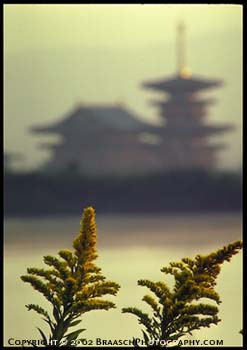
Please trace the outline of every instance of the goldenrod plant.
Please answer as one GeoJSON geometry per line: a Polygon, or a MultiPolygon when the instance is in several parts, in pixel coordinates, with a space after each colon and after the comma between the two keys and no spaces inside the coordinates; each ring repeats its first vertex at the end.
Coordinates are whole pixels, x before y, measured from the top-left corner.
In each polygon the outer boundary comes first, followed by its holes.
{"type": "Polygon", "coordinates": [[[117,283],[108,280],[101,274],[101,269],[93,263],[97,257],[96,246],[96,231],[95,212],[92,207],[88,207],[84,211],[82,219],[80,223],[80,233],[73,243],[74,251],[66,250],[62,250],[58,252],[59,258],[48,255],[44,257],[44,263],[50,267],[50,269],[36,268],[27,268],[27,275],[21,276],[22,281],[29,283],[32,287],[43,295],[52,305],[53,313],[53,318],[48,312],[38,305],[30,304],[26,305],[27,309],[36,311],[50,327],[50,333],[47,337],[44,332],[38,328],[39,331],[45,344],[51,344],[51,341],[56,340],[56,345],[63,344],[69,346],[86,329],[80,329],[72,332],[68,329],[75,326],[81,322],[81,315],[92,310],[108,310],[116,306],[113,302],[101,299],[102,295],[116,295],[120,287],[117,283]]]}
{"type": "Polygon", "coordinates": [[[146,287],[153,293],[155,297],[149,294],[144,296],[142,300],[148,304],[152,310],[152,316],[134,307],[123,308],[121,312],[134,314],[142,326],[142,331],[145,344],[154,347],[164,347],[174,341],[179,344],[178,339],[183,336],[188,334],[192,334],[191,332],[220,322],[218,315],[219,310],[217,306],[221,303],[219,295],[215,290],[216,280],[220,272],[222,264],[226,261],[230,261],[233,255],[237,254],[242,247],[242,241],[236,241],[206,256],[198,255],[193,259],[187,258],[182,259],[181,262],[171,262],[168,267],[162,267],[161,272],[172,275],[175,281],[172,289],[164,281],[156,282],[142,279],[138,281],[138,285],[146,287]],[[211,300],[212,304],[205,303],[205,299],[211,300]]]}

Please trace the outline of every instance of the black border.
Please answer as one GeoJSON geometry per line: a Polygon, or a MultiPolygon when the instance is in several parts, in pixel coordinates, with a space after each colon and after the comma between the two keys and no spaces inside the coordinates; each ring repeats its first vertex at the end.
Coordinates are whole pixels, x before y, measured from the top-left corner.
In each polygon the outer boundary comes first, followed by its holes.
{"type": "MultiPolygon", "coordinates": [[[[4,5],[22,5],[24,6],[29,4],[36,5],[79,5],[77,4],[86,5],[126,5],[124,4],[133,5],[139,4],[140,5],[158,5],[162,4],[167,5],[171,4],[186,5],[200,4],[205,5],[222,5],[220,4],[228,5],[242,5],[243,11],[242,26],[243,24],[243,76],[242,81],[243,91],[244,93],[244,80],[246,76],[246,67],[244,63],[246,59],[245,50],[246,46],[245,37],[245,18],[247,3],[243,1],[234,2],[230,1],[218,2],[195,2],[189,3],[181,2],[179,3],[170,1],[166,3],[164,2],[131,2],[133,3],[126,2],[120,3],[94,2],[84,3],[79,1],[67,2],[37,2],[27,1],[23,3],[18,3],[15,1],[6,1],[2,2],[2,9],[1,13],[2,21],[2,40],[3,44],[2,47],[3,53],[2,58],[3,62],[2,67],[3,75],[2,73],[3,81],[2,85],[4,90],[4,13],[4,5]]],[[[242,133],[243,141],[242,145],[243,155],[242,157],[243,165],[242,175],[243,179],[243,217],[242,221],[243,225],[242,235],[243,243],[243,314],[243,347],[233,347],[225,346],[221,347],[217,346],[207,346],[206,349],[247,349],[247,328],[246,289],[247,291],[246,282],[246,278],[247,268],[246,264],[247,260],[247,251],[245,233],[245,221],[244,214],[246,203],[244,195],[246,170],[245,161],[245,121],[244,117],[245,111],[245,100],[243,97],[243,126],[242,133]]],[[[2,322],[2,326],[0,332],[0,338],[2,349],[31,349],[31,347],[7,346],[3,346],[4,322],[2,322]]],[[[97,347],[76,347],[76,349],[119,349],[134,349],[134,347],[104,346],[99,346],[97,347]]],[[[1,269],[3,283],[2,292],[2,303],[3,311],[1,315],[3,320],[4,306],[4,252],[3,250],[2,261],[2,271],[1,269]]],[[[3,235],[1,235],[1,245],[4,251],[4,228],[3,224],[4,220],[3,210],[2,212],[2,219],[3,235]]],[[[3,151],[2,152],[2,189],[2,193],[4,192],[3,161],[3,151]]],[[[195,350],[197,346],[193,347],[182,346],[182,348],[195,350]]],[[[4,132],[2,132],[1,145],[3,149],[4,132]]],[[[3,107],[3,114],[4,116],[4,92],[2,97],[3,107]]],[[[144,349],[152,349],[152,347],[141,347],[144,349]]],[[[36,349],[46,349],[43,347],[36,347],[36,349]]],[[[53,347],[53,349],[61,349],[61,347],[53,347]]],[[[70,349],[70,347],[64,347],[64,349],[70,349]]],[[[2,204],[4,204],[3,197],[2,198],[2,204]]],[[[199,349],[204,349],[200,345],[199,349]]],[[[171,347],[174,349],[178,347],[171,347]]]]}

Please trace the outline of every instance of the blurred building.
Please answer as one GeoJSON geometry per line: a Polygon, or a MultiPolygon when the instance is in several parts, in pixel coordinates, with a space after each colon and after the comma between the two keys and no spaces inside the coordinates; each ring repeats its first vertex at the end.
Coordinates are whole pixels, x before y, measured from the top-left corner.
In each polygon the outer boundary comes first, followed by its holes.
{"type": "Polygon", "coordinates": [[[51,158],[45,165],[44,170],[50,172],[59,172],[64,171],[79,172],[84,174],[102,176],[111,174],[124,175],[147,172],[158,170],[161,166],[158,152],[159,142],[154,137],[154,133],[157,128],[142,121],[125,107],[117,105],[100,105],[96,106],[82,105],[77,107],[70,112],[61,120],[56,123],[47,126],[33,127],[32,132],[36,133],[60,135],[62,141],[54,144],[48,143],[42,143],[40,147],[49,149],[51,153],[51,158]],[[151,132],[154,138],[149,138],[151,132]]]}
{"type": "Polygon", "coordinates": [[[209,170],[217,165],[217,152],[226,145],[209,141],[209,137],[218,135],[232,129],[232,125],[208,125],[206,122],[207,106],[214,103],[214,99],[204,99],[198,96],[202,91],[222,86],[223,82],[215,79],[211,80],[191,75],[185,64],[185,47],[184,28],[181,24],[178,28],[177,46],[178,50],[178,64],[177,73],[169,78],[143,83],[144,88],[155,90],[166,95],[161,99],[153,102],[158,106],[160,115],[165,121],[163,126],[157,126],[144,122],[131,111],[125,107],[117,105],[85,105],[78,106],[62,119],[54,124],[46,126],[33,127],[31,132],[47,134],[55,134],[61,136],[61,142],[52,144],[44,143],[40,146],[50,149],[51,157],[44,167],[44,171],[55,172],[67,171],[99,176],[110,175],[131,175],[141,173],[159,172],[174,169],[183,169],[204,168],[209,170]]]}
{"type": "Polygon", "coordinates": [[[166,95],[162,99],[151,102],[159,107],[159,114],[165,121],[165,128],[159,129],[159,134],[163,140],[161,148],[168,167],[179,169],[184,168],[203,168],[210,169],[217,165],[217,151],[225,148],[226,145],[221,143],[213,143],[209,141],[209,137],[218,135],[232,129],[232,125],[210,125],[206,123],[207,106],[215,102],[213,98],[205,99],[198,96],[202,91],[222,86],[223,82],[221,80],[204,78],[199,76],[193,76],[185,64],[185,33],[183,24],[178,25],[177,40],[177,55],[178,61],[177,74],[171,77],[143,83],[143,88],[150,89],[166,95]]]}

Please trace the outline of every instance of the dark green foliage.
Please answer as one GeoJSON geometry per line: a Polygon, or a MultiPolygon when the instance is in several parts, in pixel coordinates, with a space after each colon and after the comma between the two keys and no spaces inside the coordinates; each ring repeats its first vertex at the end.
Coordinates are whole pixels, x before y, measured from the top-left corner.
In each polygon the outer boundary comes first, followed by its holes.
{"type": "Polygon", "coordinates": [[[49,336],[45,336],[44,332],[38,328],[40,334],[43,340],[47,343],[51,340],[56,340],[65,344],[65,341],[69,345],[72,340],[76,340],[85,329],[76,330],[71,332],[69,328],[76,326],[81,322],[78,318],[83,314],[92,310],[108,310],[115,307],[115,303],[100,298],[104,295],[116,295],[120,287],[117,283],[108,280],[102,275],[101,269],[94,264],[94,260],[97,258],[96,247],[96,232],[95,213],[93,208],[89,207],[84,210],[83,218],[79,236],[73,241],[74,252],[67,250],[62,250],[58,252],[60,259],[49,255],[44,257],[44,261],[51,269],[27,268],[27,275],[21,276],[22,280],[30,284],[33,288],[39,292],[52,304],[53,312],[53,316],[50,316],[47,311],[38,305],[30,304],[26,306],[29,311],[32,310],[41,315],[43,320],[49,325],[50,331],[49,336]]]}
{"type": "Polygon", "coordinates": [[[147,280],[139,280],[138,285],[147,287],[155,296],[145,295],[142,300],[146,302],[152,309],[152,317],[136,308],[123,308],[122,313],[130,313],[136,316],[139,322],[143,327],[142,331],[144,340],[147,346],[151,343],[159,344],[161,340],[164,341],[177,340],[185,334],[189,334],[193,331],[216,324],[221,321],[218,317],[218,305],[221,303],[219,295],[215,290],[216,280],[220,272],[221,265],[226,261],[230,261],[233,255],[237,254],[242,247],[242,241],[237,241],[214,252],[206,256],[197,255],[194,259],[185,258],[180,262],[176,262],[170,263],[168,267],[161,268],[161,272],[173,275],[175,282],[172,289],[164,282],[154,282],[147,280]],[[205,298],[210,300],[216,304],[216,305],[203,303],[205,298]]]}

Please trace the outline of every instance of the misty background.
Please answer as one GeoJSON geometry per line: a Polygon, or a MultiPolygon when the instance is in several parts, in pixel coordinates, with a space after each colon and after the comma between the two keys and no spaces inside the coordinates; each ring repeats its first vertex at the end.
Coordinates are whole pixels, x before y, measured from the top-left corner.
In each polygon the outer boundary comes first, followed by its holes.
{"type": "Polygon", "coordinates": [[[225,86],[205,93],[217,99],[217,104],[209,108],[208,123],[233,123],[235,130],[221,137],[229,147],[219,154],[219,168],[241,170],[242,148],[242,5],[84,5],[80,5],[4,5],[4,105],[4,143],[6,152],[17,152],[24,155],[23,160],[15,163],[18,170],[38,169],[49,156],[48,152],[38,148],[39,141],[54,140],[54,137],[32,135],[28,130],[32,125],[47,124],[64,116],[79,103],[119,103],[131,108],[139,117],[151,122],[159,120],[157,110],[149,104],[149,100],[156,97],[154,93],[145,91],[140,85],[144,81],[168,77],[176,72],[176,29],[178,22],[182,20],[186,26],[186,61],[193,74],[200,75],[206,78],[217,78],[225,80],[225,86]]]}

